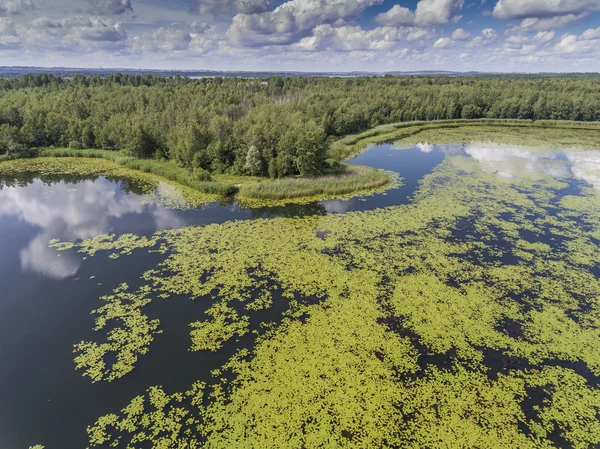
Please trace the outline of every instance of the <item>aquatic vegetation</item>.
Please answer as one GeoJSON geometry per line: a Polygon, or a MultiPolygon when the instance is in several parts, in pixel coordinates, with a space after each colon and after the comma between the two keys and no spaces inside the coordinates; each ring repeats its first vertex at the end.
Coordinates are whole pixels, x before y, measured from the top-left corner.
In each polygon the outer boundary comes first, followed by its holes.
{"type": "Polygon", "coordinates": [[[393,142],[401,142],[407,144],[415,144],[425,142],[432,144],[454,144],[463,142],[492,141],[496,143],[535,146],[548,145],[554,148],[559,147],[567,148],[574,146],[580,148],[597,149],[600,126],[596,123],[548,121],[481,119],[479,120],[450,120],[405,122],[383,125],[361,133],[343,138],[333,144],[331,150],[332,156],[342,160],[358,154],[369,145],[393,142]]]}
{"type": "Polygon", "coordinates": [[[147,286],[134,293],[128,293],[128,284],[123,284],[115,290],[113,295],[106,296],[102,298],[107,304],[92,313],[97,314],[95,331],[99,331],[109,328],[109,323],[112,329],[107,334],[106,342],[81,342],[75,346],[74,352],[78,355],[75,357],[76,369],[84,369],[84,375],[91,378],[95,382],[103,380],[111,381],[121,377],[132,371],[139,356],[146,354],[149,346],[157,334],[161,333],[158,320],[151,320],[140,311],[152,301],[148,298],[151,289],[147,286]],[[114,363],[108,365],[106,361],[108,355],[112,356],[114,363]]]}
{"type": "Polygon", "coordinates": [[[195,439],[200,421],[189,410],[188,406],[196,406],[201,403],[204,393],[205,384],[197,383],[192,386],[191,390],[183,394],[167,395],[161,387],[152,387],[148,392],[148,400],[141,396],[136,397],[122,412],[123,418],[116,415],[108,415],[104,417],[88,429],[91,446],[108,445],[104,447],[119,447],[122,438],[118,434],[125,433],[131,434],[131,442],[126,446],[129,448],[150,443],[156,448],[196,449],[201,447],[195,439]],[[182,404],[188,402],[187,407],[182,404]]]}
{"type": "Polygon", "coordinates": [[[189,324],[192,351],[219,351],[224,345],[254,332],[253,347],[240,347],[224,366],[214,366],[214,379],[191,393],[168,393],[157,387],[132,401],[121,413],[102,417],[89,430],[91,447],[111,444],[140,449],[146,443],[165,448],[224,447],[366,447],[593,448],[600,444],[600,356],[596,348],[600,337],[600,282],[598,256],[600,247],[600,192],[582,179],[536,164],[508,176],[489,170],[484,161],[454,153],[422,181],[412,205],[341,215],[247,221],[163,231],[149,238],[103,236],[75,243],[52,242],[54,247],[100,257],[125,257],[136,252],[159,251],[165,258],[143,276],[144,285],[133,293],[124,285],[107,298],[107,306],[98,312],[98,331],[111,319],[108,343],[87,342],[82,347],[90,376],[109,381],[128,373],[160,334],[143,312],[151,301],[189,299],[206,303],[206,318],[189,324]],[[282,302],[285,307],[280,319],[260,326],[261,312],[282,302]],[[103,356],[114,353],[118,364],[107,366],[103,356]]]}
{"type": "Polygon", "coordinates": [[[210,350],[215,352],[222,347],[223,343],[229,340],[236,335],[241,337],[248,332],[249,317],[240,317],[237,312],[226,305],[227,304],[222,302],[216,304],[206,313],[214,319],[211,321],[203,321],[192,323],[190,326],[194,329],[191,331],[192,343],[192,350],[197,351],[210,350]]]}

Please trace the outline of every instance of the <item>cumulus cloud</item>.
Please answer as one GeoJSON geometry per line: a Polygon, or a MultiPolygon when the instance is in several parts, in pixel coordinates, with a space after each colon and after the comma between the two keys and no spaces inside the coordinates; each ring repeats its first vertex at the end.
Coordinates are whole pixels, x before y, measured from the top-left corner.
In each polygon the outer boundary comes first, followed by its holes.
{"type": "Polygon", "coordinates": [[[456,30],[455,30],[452,35],[452,39],[456,41],[461,41],[468,40],[471,38],[471,34],[467,32],[464,29],[460,28],[456,30]]]}
{"type": "Polygon", "coordinates": [[[456,42],[446,37],[444,37],[439,39],[434,43],[433,47],[437,49],[446,49],[453,48],[456,44],[456,42]]]}
{"type": "Polygon", "coordinates": [[[408,8],[396,4],[389,10],[376,16],[375,21],[380,24],[386,26],[396,26],[411,25],[415,23],[415,14],[408,8]]]}
{"type": "Polygon", "coordinates": [[[504,53],[514,58],[515,61],[529,63],[550,63],[554,66],[565,63],[565,60],[583,60],[585,59],[596,60],[600,57],[600,33],[596,33],[596,30],[590,29],[578,36],[568,33],[564,34],[555,45],[556,32],[539,32],[535,36],[531,37],[520,35],[509,36],[505,41],[504,48],[504,53]]]}
{"type": "Polygon", "coordinates": [[[29,25],[21,24],[17,26],[17,34],[22,41],[33,46],[49,49],[89,51],[98,50],[120,50],[126,47],[127,39],[127,34],[120,22],[105,18],[77,16],[57,20],[46,17],[40,17],[33,20],[29,25]]]}
{"type": "Polygon", "coordinates": [[[473,39],[468,45],[468,47],[473,48],[478,47],[489,46],[497,40],[498,36],[497,32],[493,28],[488,28],[483,30],[481,34],[473,39]]]}
{"type": "Polygon", "coordinates": [[[0,48],[5,49],[15,48],[19,46],[22,42],[18,34],[16,27],[14,23],[11,19],[5,18],[0,18],[0,48]]]}
{"type": "Polygon", "coordinates": [[[121,15],[130,12],[134,12],[131,4],[131,0],[89,0],[91,5],[91,10],[89,11],[93,14],[102,15],[121,15]]]}
{"type": "Polygon", "coordinates": [[[586,30],[580,37],[580,39],[585,40],[587,40],[600,39],[600,26],[599,28],[586,30]]]}
{"type": "Polygon", "coordinates": [[[464,7],[464,0],[421,0],[417,5],[415,13],[417,23],[421,25],[441,25],[449,23],[457,17],[457,13],[464,7]]]}
{"type": "Polygon", "coordinates": [[[156,52],[176,52],[189,51],[195,54],[204,54],[211,50],[217,48],[219,42],[222,38],[215,27],[195,21],[183,23],[174,23],[167,27],[162,27],[154,31],[137,36],[132,39],[131,50],[134,52],[149,53],[156,52]]]}
{"type": "Polygon", "coordinates": [[[202,15],[211,12],[220,12],[224,13],[231,12],[237,12],[247,14],[252,14],[261,13],[269,10],[273,1],[269,0],[196,0],[191,9],[192,14],[193,13],[202,15]]]}
{"type": "Polygon", "coordinates": [[[505,34],[521,34],[539,31],[546,31],[565,28],[581,23],[589,19],[590,15],[589,13],[583,13],[578,15],[570,14],[562,16],[543,18],[526,18],[518,25],[512,27],[507,30],[505,34]]]}
{"type": "Polygon", "coordinates": [[[377,23],[386,26],[426,26],[447,24],[458,19],[457,13],[464,7],[464,0],[420,0],[414,13],[408,8],[398,5],[394,5],[391,9],[384,13],[379,14],[375,19],[377,23]]]}
{"type": "Polygon", "coordinates": [[[237,44],[247,46],[256,46],[268,44],[277,45],[288,44],[306,35],[316,26],[354,19],[359,16],[367,8],[373,5],[382,3],[383,0],[290,0],[278,7],[273,11],[256,14],[237,14],[233,19],[232,23],[227,32],[228,39],[237,44]]]}
{"type": "Polygon", "coordinates": [[[555,53],[567,56],[570,55],[590,55],[600,50],[600,39],[583,39],[579,38],[575,35],[569,34],[565,34],[553,48],[555,53]]]}
{"type": "Polygon", "coordinates": [[[27,12],[35,10],[35,6],[32,0],[2,0],[0,3],[0,16],[17,15],[27,12]]]}
{"type": "Polygon", "coordinates": [[[537,33],[533,40],[540,44],[545,44],[551,42],[554,38],[556,34],[554,31],[544,31],[537,33]]]}
{"type": "Polygon", "coordinates": [[[571,14],[578,14],[600,10],[600,2],[597,0],[499,0],[494,9],[494,16],[498,18],[509,19],[519,19],[533,17],[550,17],[571,14]]]}
{"type": "Polygon", "coordinates": [[[434,35],[432,32],[425,29],[413,27],[379,27],[372,30],[364,30],[359,26],[345,26],[335,27],[331,25],[319,25],[313,31],[312,36],[304,38],[295,46],[296,49],[308,51],[323,50],[348,51],[373,51],[390,50],[395,49],[400,41],[407,41],[425,39],[431,39],[434,35]]]}

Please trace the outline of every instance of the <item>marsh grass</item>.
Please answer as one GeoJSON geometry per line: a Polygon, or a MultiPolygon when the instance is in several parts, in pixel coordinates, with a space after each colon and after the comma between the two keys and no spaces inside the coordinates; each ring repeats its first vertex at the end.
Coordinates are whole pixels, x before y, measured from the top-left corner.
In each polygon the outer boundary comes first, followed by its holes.
{"type": "Polygon", "coordinates": [[[349,166],[343,174],[325,176],[313,178],[289,178],[242,185],[240,195],[252,198],[256,198],[278,200],[317,196],[322,195],[339,195],[373,189],[384,186],[390,182],[390,176],[385,172],[367,167],[349,166]]]}
{"type": "Polygon", "coordinates": [[[77,150],[71,149],[60,148],[56,149],[45,149],[40,152],[40,156],[45,157],[75,157],[100,158],[109,160],[130,169],[153,174],[178,183],[195,189],[203,193],[221,195],[225,196],[235,194],[238,190],[235,185],[227,182],[197,181],[189,170],[177,166],[171,162],[166,161],[137,159],[127,155],[121,151],[97,150],[77,150]]]}

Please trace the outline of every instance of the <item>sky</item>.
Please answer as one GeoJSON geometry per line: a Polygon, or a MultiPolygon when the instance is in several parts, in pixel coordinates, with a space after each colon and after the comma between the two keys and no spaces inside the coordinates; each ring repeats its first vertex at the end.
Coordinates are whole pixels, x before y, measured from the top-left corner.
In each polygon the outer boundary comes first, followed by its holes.
{"type": "Polygon", "coordinates": [[[58,67],[260,71],[307,71],[330,72],[365,71],[378,72],[435,70],[513,72],[600,72],[600,0],[0,0],[0,65],[58,67]]]}

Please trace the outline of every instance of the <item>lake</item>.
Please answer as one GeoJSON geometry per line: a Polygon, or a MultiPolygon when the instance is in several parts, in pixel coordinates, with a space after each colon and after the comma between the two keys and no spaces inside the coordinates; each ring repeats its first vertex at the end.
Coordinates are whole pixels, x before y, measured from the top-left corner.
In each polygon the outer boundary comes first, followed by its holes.
{"type": "MultiPolygon", "coordinates": [[[[592,447],[598,423],[594,415],[573,430],[573,414],[583,414],[555,404],[580,400],[584,411],[597,410],[600,359],[596,347],[600,319],[600,151],[487,143],[373,147],[348,162],[398,172],[403,184],[386,192],[347,200],[244,210],[234,202],[207,205],[203,209],[172,209],[145,200],[145,195],[128,180],[51,178],[39,176],[0,179],[0,448],[26,448],[40,443],[48,449],[88,447],[86,428],[104,414],[117,413],[153,385],[170,393],[185,392],[196,382],[232,384],[232,402],[205,399],[206,415],[213,417],[211,430],[221,435],[223,447],[236,440],[236,424],[219,424],[219,417],[251,413],[259,428],[262,404],[256,411],[246,402],[260,394],[249,380],[261,360],[272,360],[272,371],[266,372],[270,385],[284,385],[283,377],[268,377],[291,362],[269,358],[268,342],[303,358],[288,367],[309,365],[312,358],[290,341],[295,331],[328,347],[328,338],[337,343],[333,362],[379,374],[361,384],[393,389],[399,399],[409,388],[425,397],[433,392],[482,388],[492,396],[480,408],[462,410],[468,398],[456,403],[437,392],[435,403],[444,404],[458,416],[480,416],[493,409],[500,424],[495,439],[505,442],[517,437],[533,445],[534,436],[559,447],[592,447]],[[89,313],[108,303],[100,298],[127,282],[126,291],[152,298],[134,309],[160,321],[160,327],[138,321],[128,331],[144,327],[140,334],[153,336],[131,369],[109,382],[104,377],[112,371],[104,366],[99,383],[75,368],[73,345],[104,340],[94,330],[95,317],[89,313]],[[367,341],[367,335],[380,335],[379,350],[360,345],[356,352],[361,358],[358,366],[351,358],[335,361],[338,353],[345,354],[345,341],[367,341]],[[76,246],[60,251],[49,242],[78,242],[109,234],[113,247],[76,246]],[[213,373],[238,355],[258,347],[254,361],[244,359],[243,368],[227,367],[222,375],[213,373]],[[330,333],[318,326],[336,310],[330,333]],[[122,244],[118,237],[134,233],[135,242],[122,244]],[[344,328],[366,329],[345,337],[344,328]],[[208,315],[221,327],[202,324],[208,315]],[[334,321],[348,313],[346,325],[334,321]]],[[[401,411],[414,428],[400,429],[383,407],[367,416],[388,416],[396,442],[417,429],[430,428],[428,418],[407,407],[401,411]]],[[[340,430],[340,437],[380,445],[382,442],[352,430],[340,430]]],[[[114,363],[119,344],[107,349],[104,360],[114,363]]],[[[353,402],[377,402],[378,396],[361,396],[353,402]]],[[[334,405],[329,416],[344,415],[334,405]]],[[[325,432],[335,433],[343,419],[325,432]]],[[[102,335],[120,326],[109,324],[102,335]]],[[[330,360],[323,352],[317,360],[330,360]]]]}

